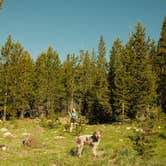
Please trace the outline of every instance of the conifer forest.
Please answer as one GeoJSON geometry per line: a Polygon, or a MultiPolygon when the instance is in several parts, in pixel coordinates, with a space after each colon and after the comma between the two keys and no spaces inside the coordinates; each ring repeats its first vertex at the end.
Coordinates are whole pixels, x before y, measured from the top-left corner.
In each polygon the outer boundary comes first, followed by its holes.
{"type": "Polygon", "coordinates": [[[132,120],[142,118],[156,117],[159,118],[161,114],[166,114],[166,16],[161,24],[160,39],[156,41],[146,34],[146,30],[141,22],[137,22],[134,31],[129,34],[127,42],[123,44],[120,38],[115,39],[111,48],[106,48],[106,44],[103,36],[99,36],[97,48],[93,48],[90,50],[81,50],[79,55],[73,54],[67,54],[65,60],[61,61],[58,52],[53,47],[49,46],[47,50],[40,53],[35,60],[31,55],[17,39],[13,39],[12,35],[7,36],[6,41],[0,49],[0,116],[3,121],[14,118],[19,119],[28,118],[57,116],[61,114],[66,114],[73,106],[77,109],[80,115],[84,116],[91,123],[109,123],[114,121],[125,120],[127,119],[132,120]],[[109,51],[109,56],[106,55],[109,51]]]}

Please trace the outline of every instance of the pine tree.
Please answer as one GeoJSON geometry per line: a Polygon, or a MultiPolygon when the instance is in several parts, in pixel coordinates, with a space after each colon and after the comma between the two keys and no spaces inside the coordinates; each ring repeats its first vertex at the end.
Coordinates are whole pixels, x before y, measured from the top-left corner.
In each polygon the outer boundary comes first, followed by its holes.
{"type": "Polygon", "coordinates": [[[1,108],[0,114],[0,118],[1,118],[3,114],[2,110],[4,109],[3,104],[4,106],[4,98],[3,100],[4,96],[3,98],[4,94],[4,86],[3,73],[3,67],[4,67],[1,60],[0,61],[0,110],[1,108]]]}
{"type": "Polygon", "coordinates": [[[110,121],[111,115],[111,109],[109,101],[109,95],[108,76],[107,66],[106,55],[106,49],[104,40],[102,36],[101,36],[98,47],[98,54],[97,58],[96,71],[94,87],[94,100],[91,113],[89,116],[90,116],[92,122],[101,122],[110,121]]]}
{"type": "Polygon", "coordinates": [[[34,63],[30,55],[27,51],[25,51],[22,53],[22,57],[21,55],[18,68],[18,70],[22,72],[20,72],[19,81],[17,86],[19,93],[18,95],[17,93],[17,99],[19,102],[20,118],[23,119],[26,110],[29,110],[29,114],[32,108],[34,100],[34,63]]]}
{"type": "Polygon", "coordinates": [[[76,100],[78,100],[76,92],[76,77],[77,67],[78,57],[76,55],[72,55],[68,54],[66,59],[63,63],[63,84],[65,88],[65,110],[68,111],[74,107],[75,107],[76,103],[76,100]]]}
{"type": "Polygon", "coordinates": [[[127,80],[126,65],[125,61],[127,57],[126,58],[125,50],[122,45],[121,42],[121,40],[119,38],[115,40],[115,41],[110,52],[110,56],[109,73],[109,78],[110,96],[110,102],[112,106],[114,119],[120,118],[119,117],[121,114],[124,121],[125,112],[127,111],[127,92],[128,94],[127,85],[127,80]]]}
{"type": "Polygon", "coordinates": [[[9,104],[9,91],[10,93],[9,89],[10,85],[9,78],[9,72],[10,74],[9,70],[10,60],[11,54],[13,50],[13,43],[11,35],[9,35],[6,42],[2,47],[1,52],[1,59],[0,57],[1,65],[1,84],[0,82],[1,88],[0,92],[1,94],[1,105],[3,108],[2,107],[3,113],[3,121],[7,120],[6,119],[6,116],[8,112],[9,104]]]}
{"type": "Polygon", "coordinates": [[[75,80],[77,80],[77,92],[78,96],[77,97],[79,100],[80,109],[83,116],[84,115],[88,118],[89,113],[90,113],[93,101],[93,97],[92,96],[93,92],[94,80],[95,71],[94,60],[94,50],[92,53],[92,57],[90,57],[90,55],[88,51],[84,52],[85,51],[81,51],[81,53],[80,57],[81,57],[79,65],[78,63],[77,72],[77,78],[79,78],[75,80]]]}
{"type": "Polygon", "coordinates": [[[0,9],[4,8],[3,7],[3,0],[0,0],[0,9]]]}
{"type": "Polygon", "coordinates": [[[47,83],[46,66],[46,60],[47,56],[46,52],[42,52],[37,58],[35,66],[35,95],[36,93],[35,98],[35,106],[36,110],[39,110],[35,113],[39,116],[40,115],[45,116],[43,115],[47,113],[44,110],[46,106],[45,107],[45,103],[47,99],[47,88],[48,84],[47,83]]]}
{"type": "Polygon", "coordinates": [[[22,55],[23,51],[23,48],[20,42],[15,42],[13,46],[13,50],[10,57],[10,66],[8,67],[9,71],[9,78],[10,88],[9,86],[10,94],[10,99],[9,97],[10,103],[10,115],[14,116],[18,113],[19,114],[21,106],[20,99],[21,97],[19,84],[20,82],[20,78],[21,74],[20,69],[20,59],[22,55]]]}
{"type": "Polygon", "coordinates": [[[158,44],[157,54],[156,61],[156,71],[159,79],[158,84],[159,101],[159,102],[161,105],[164,111],[166,112],[166,18],[165,16],[163,24],[160,38],[158,44]]]}
{"type": "Polygon", "coordinates": [[[150,58],[150,55],[149,42],[146,38],[145,30],[142,26],[141,23],[137,23],[136,28],[136,32],[132,33],[128,43],[127,42],[128,52],[128,65],[126,69],[129,75],[128,80],[129,78],[129,84],[128,84],[130,92],[130,94],[129,98],[131,99],[130,102],[129,111],[130,109],[129,116],[132,118],[136,118],[134,117],[139,116],[146,115],[147,110],[151,107],[152,107],[155,101],[156,97],[156,86],[155,82],[156,80],[154,75],[152,71],[152,66],[150,58]]]}
{"type": "Polygon", "coordinates": [[[62,82],[63,77],[61,75],[62,70],[59,58],[59,55],[54,51],[52,47],[49,47],[47,51],[48,52],[42,52],[37,59],[36,64],[36,95],[37,93],[36,100],[36,107],[38,107],[40,113],[43,114],[43,112],[46,116],[50,115],[56,111],[61,109],[60,106],[61,108],[63,104],[60,102],[64,101],[64,99],[60,101],[60,99],[64,98],[64,90],[62,82]]]}
{"type": "Polygon", "coordinates": [[[63,111],[62,110],[64,106],[65,100],[65,90],[63,82],[64,75],[62,66],[61,62],[59,58],[59,54],[58,53],[54,51],[54,54],[53,51],[50,49],[48,49],[47,54],[47,56],[51,56],[52,54],[52,61],[51,72],[50,74],[52,78],[51,79],[50,85],[51,95],[51,109],[52,113],[63,111]]]}
{"type": "Polygon", "coordinates": [[[152,65],[152,68],[153,74],[154,72],[157,77],[157,70],[156,72],[157,68],[157,62],[156,64],[157,60],[156,62],[157,58],[156,60],[157,56],[156,57],[157,53],[157,48],[155,40],[153,40],[149,39],[150,43],[149,41],[150,55],[150,57],[152,65]]]}

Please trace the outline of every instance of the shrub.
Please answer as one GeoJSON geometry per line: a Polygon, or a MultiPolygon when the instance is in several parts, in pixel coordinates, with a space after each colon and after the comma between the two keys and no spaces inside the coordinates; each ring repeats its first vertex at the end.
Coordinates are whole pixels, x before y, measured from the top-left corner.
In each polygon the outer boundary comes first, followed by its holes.
{"type": "Polygon", "coordinates": [[[128,137],[132,140],[130,141],[132,141],[134,150],[136,150],[141,157],[146,158],[148,159],[154,155],[154,148],[156,145],[155,135],[154,133],[146,132],[137,131],[137,132],[135,131],[133,135],[128,137]]]}
{"type": "Polygon", "coordinates": [[[75,131],[75,135],[79,135],[85,128],[86,125],[88,121],[87,120],[84,116],[80,116],[77,120],[77,123],[75,131]]]}
{"type": "Polygon", "coordinates": [[[57,120],[55,119],[41,119],[40,123],[39,123],[41,127],[48,128],[48,129],[52,129],[57,128],[59,124],[57,120]]]}

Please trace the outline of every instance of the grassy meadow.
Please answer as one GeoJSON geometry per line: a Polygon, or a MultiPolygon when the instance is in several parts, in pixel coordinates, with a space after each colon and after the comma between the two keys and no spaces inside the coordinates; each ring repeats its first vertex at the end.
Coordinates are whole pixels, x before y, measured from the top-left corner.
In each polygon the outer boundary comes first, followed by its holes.
{"type": "Polygon", "coordinates": [[[93,159],[91,151],[91,147],[86,146],[83,152],[82,157],[78,158],[76,155],[76,142],[75,144],[76,137],[75,130],[72,134],[68,132],[68,128],[61,124],[58,124],[53,127],[49,127],[44,124],[48,124],[46,119],[45,121],[38,120],[14,120],[0,123],[0,145],[5,145],[8,147],[4,152],[1,148],[0,153],[0,165],[5,166],[145,166],[164,166],[166,162],[166,129],[164,125],[160,124],[155,125],[153,129],[156,133],[154,137],[155,141],[153,149],[154,149],[153,155],[149,157],[143,156],[139,154],[136,148],[134,148],[133,142],[131,138],[136,132],[140,133],[139,132],[143,129],[139,127],[137,123],[131,122],[133,123],[121,124],[117,123],[113,124],[97,125],[87,125],[83,126],[83,131],[82,129],[81,134],[90,134],[99,129],[103,131],[103,134],[98,149],[98,157],[95,159],[93,159]],[[31,134],[35,140],[32,147],[27,147],[23,146],[22,141],[26,138],[28,134],[31,134]],[[8,130],[12,135],[6,137],[3,130],[4,128],[8,130]]]}

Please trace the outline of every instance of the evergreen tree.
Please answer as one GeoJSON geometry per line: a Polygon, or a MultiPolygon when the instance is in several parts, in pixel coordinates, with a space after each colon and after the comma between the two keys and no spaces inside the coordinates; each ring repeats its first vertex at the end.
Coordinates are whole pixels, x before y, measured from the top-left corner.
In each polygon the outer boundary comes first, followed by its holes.
{"type": "Polygon", "coordinates": [[[3,0],[0,0],[0,9],[2,9],[3,5],[3,0]]]}
{"type": "Polygon", "coordinates": [[[3,67],[4,67],[0,58],[0,111],[1,109],[0,114],[0,118],[1,118],[3,114],[2,110],[4,110],[4,105],[3,107],[4,103],[4,82],[3,78],[4,80],[3,75],[3,67]]]}
{"type": "Polygon", "coordinates": [[[129,99],[130,97],[129,116],[134,119],[137,115],[139,116],[146,115],[146,113],[150,107],[152,107],[155,101],[156,97],[156,86],[155,82],[156,80],[154,75],[152,71],[152,66],[150,58],[150,51],[149,42],[146,38],[145,30],[142,26],[141,23],[137,23],[136,28],[136,32],[132,34],[127,45],[128,49],[128,66],[126,66],[126,70],[129,76],[128,78],[129,82],[128,86],[129,88],[130,94],[129,99]]]}
{"type": "Polygon", "coordinates": [[[20,58],[18,69],[20,72],[21,70],[19,78],[18,86],[17,86],[19,94],[17,94],[17,99],[19,103],[19,107],[16,108],[19,108],[20,116],[21,119],[24,118],[25,111],[28,110],[29,110],[29,112],[33,109],[34,97],[34,63],[30,55],[27,51],[24,51],[22,54],[22,56],[20,58]]]}
{"type": "Polygon", "coordinates": [[[84,52],[84,51],[81,52],[81,57],[79,65],[78,63],[77,75],[78,79],[76,79],[77,81],[77,92],[79,100],[80,107],[81,113],[87,117],[87,119],[89,114],[90,114],[93,101],[93,99],[92,95],[94,91],[93,86],[94,88],[94,81],[95,81],[94,77],[95,73],[94,58],[94,52],[92,52],[92,57],[90,57],[90,55],[88,51],[84,52]]]}
{"type": "Polygon", "coordinates": [[[95,75],[94,91],[93,95],[94,93],[93,99],[94,97],[94,101],[93,103],[91,112],[89,116],[92,122],[103,122],[110,121],[111,119],[111,109],[109,101],[109,93],[108,74],[107,68],[106,53],[106,49],[104,40],[102,36],[101,36],[98,47],[98,52],[96,68],[95,75]]]}
{"type": "Polygon", "coordinates": [[[154,72],[157,77],[157,70],[156,72],[157,68],[157,62],[156,64],[157,60],[156,62],[157,58],[157,55],[156,57],[157,53],[157,49],[156,42],[153,40],[149,39],[150,43],[149,42],[150,54],[150,59],[152,64],[152,68],[153,74],[154,72]]]}
{"type": "Polygon", "coordinates": [[[35,66],[35,95],[36,93],[35,98],[35,106],[38,111],[39,112],[35,114],[39,114],[43,116],[46,112],[44,110],[46,106],[45,107],[45,103],[47,99],[47,88],[48,90],[47,85],[48,87],[47,81],[46,68],[47,70],[46,65],[46,60],[47,56],[46,52],[42,52],[37,58],[35,66]]]}
{"type": "Polygon", "coordinates": [[[49,48],[47,52],[47,55],[48,57],[52,55],[52,66],[49,68],[53,70],[51,70],[50,74],[52,78],[51,79],[50,85],[51,95],[51,109],[52,113],[62,111],[63,107],[64,107],[65,99],[64,94],[65,96],[65,90],[63,82],[64,75],[62,65],[60,60],[59,57],[58,53],[54,51],[54,52],[49,48]]]}
{"type": "Polygon", "coordinates": [[[63,77],[61,75],[62,70],[59,58],[59,55],[51,48],[53,47],[49,47],[47,51],[48,52],[42,52],[37,59],[36,64],[36,95],[37,93],[36,100],[36,106],[39,110],[40,113],[42,113],[46,114],[46,116],[50,115],[55,112],[53,111],[60,110],[60,107],[62,107],[62,101],[60,101],[64,95],[63,96],[64,91],[63,84],[62,86],[62,81],[63,77]]]}
{"type": "Polygon", "coordinates": [[[122,45],[121,42],[120,38],[116,39],[110,52],[110,56],[109,73],[109,78],[110,96],[110,101],[112,106],[114,119],[118,119],[120,115],[124,116],[122,118],[124,119],[125,112],[127,111],[127,92],[128,94],[127,85],[127,81],[126,65],[125,61],[127,57],[126,56],[125,50],[122,45]]]}
{"type": "Polygon", "coordinates": [[[77,96],[78,97],[76,93],[76,79],[77,67],[78,57],[76,55],[72,55],[68,54],[66,59],[63,64],[63,84],[65,88],[65,96],[64,94],[65,102],[65,110],[68,111],[74,107],[75,107],[76,99],[78,102],[78,100],[77,96]]]}
{"type": "Polygon", "coordinates": [[[8,66],[9,72],[9,80],[8,80],[10,84],[9,91],[10,89],[10,96],[9,101],[10,99],[10,115],[14,116],[18,113],[19,113],[21,105],[20,100],[22,96],[20,96],[20,86],[19,88],[21,74],[20,67],[20,59],[21,57],[23,52],[23,48],[20,42],[15,42],[13,46],[13,50],[10,57],[10,66],[8,66]]]}
{"type": "Polygon", "coordinates": [[[1,52],[1,59],[0,57],[1,65],[1,81],[0,85],[1,91],[0,89],[1,97],[1,105],[3,112],[3,121],[7,120],[6,119],[6,116],[8,112],[9,104],[9,95],[10,97],[9,93],[10,93],[9,89],[10,85],[9,78],[9,73],[10,59],[13,49],[13,43],[11,35],[9,35],[6,42],[2,47],[1,52]]]}
{"type": "Polygon", "coordinates": [[[166,18],[165,16],[163,24],[160,38],[158,44],[157,54],[156,61],[156,71],[159,79],[158,84],[159,101],[159,102],[161,105],[164,111],[166,112],[166,18]]]}

